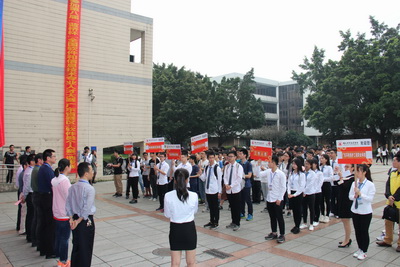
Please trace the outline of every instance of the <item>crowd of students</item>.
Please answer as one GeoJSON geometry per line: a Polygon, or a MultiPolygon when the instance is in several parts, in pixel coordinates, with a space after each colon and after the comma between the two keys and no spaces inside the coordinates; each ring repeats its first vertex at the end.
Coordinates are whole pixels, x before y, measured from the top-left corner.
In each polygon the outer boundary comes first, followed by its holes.
{"type": "MultiPolygon", "coordinates": [[[[270,161],[251,160],[248,149],[233,147],[230,151],[215,148],[191,155],[184,149],[179,161],[165,160],[165,153],[151,153],[149,158],[145,152],[142,161],[135,153],[128,162],[128,169],[135,170],[135,179],[133,183],[134,193],[133,203],[137,203],[139,184],[144,192],[144,197],[160,201],[159,211],[164,211],[163,199],[166,192],[174,189],[174,174],[177,169],[185,168],[189,174],[187,189],[198,194],[199,205],[206,204],[204,210],[210,211],[210,220],[204,227],[215,230],[219,228],[219,212],[223,207],[223,203],[228,199],[231,216],[231,223],[225,227],[236,231],[240,229],[242,219],[253,221],[253,205],[265,202],[266,206],[263,211],[269,213],[272,232],[265,236],[265,240],[275,240],[280,243],[285,242],[285,225],[284,214],[288,217],[293,216],[292,234],[297,234],[304,230],[312,231],[322,223],[328,223],[333,218],[341,219],[345,233],[343,241],[338,244],[338,248],[347,248],[352,244],[351,235],[351,221],[352,221],[359,249],[352,255],[360,260],[367,257],[369,238],[368,231],[372,216],[372,203],[375,191],[368,165],[339,164],[337,160],[337,151],[333,148],[314,148],[297,147],[275,148],[270,161]],[[161,164],[168,165],[161,171],[161,164]]],[[[394,165],[400,157],[398,152],[394,157],[394,165]]],[[[377,245],[385,246],[393,241],[388,239],[386,243],[377,245]]],[[[127,189],[127,199],[130,194],[127,189]]],[[[120,157],[116,151],[116,158],[120,157]]]]}
{"type": "MultiPolygon", "coordinates": [[[[224,206],[224,202],[228,199],[231,221],[225,228],[237,231],[241,228],[241,220],[252,221],[254,217],[253,204],[266,203],[263,212],[269,213],[271,232],[265,236],[265,240],[275,240],[279,243],[285,242],[285,217],[293,216],[292,234],[297,234],[305,230],[312,231],[322,223],[328,223],[333,216],[342,220],[345,234],[343,241],[338,244],[338,248],[348,248],[352,244],[351,235],[351,220],[359,249],[352,255],[360,260],[366,259],[369,243],[369,228],[372,217],[372,202],[376,191],[368,165],[338,164],[336,149],[316,149],[300,147],[275,148],[269,162],[258,160],[251,160],[248,149],[234,147],[230,150],[213,149],[192,155],[183,149],[179,161],[168,160],[165,153],[143,153],[143,159],[133,153],[125,164],[118,152],[114,152],[115,161],[108,165],[114,168],[115,198],[123,195],[122,176],[126,165],[127,181],[125,196],[128,200],[132,190],[132,198],[128,203],[137,204],[139,197],[139,185],[144,198],[160,202],[157,211],[163,212],[171,220],[170,233],[170,243],[172,252],[186,250],[188,266],[192,264],[197,242],[194,225],[194,218],[198,205],[204,204],[204,211],[209,211],[209,222],[203,226],[216,231],[219,227],[220,211],[224,206]],[[182,240],[182,233],[187,233],[194,231],[191,235],[186,235],[182,240]],[[191,211],[184,214],[184,210],[191,211]]],[[[68,178],[71,163],[66,159],[61,159],[55,172],[50,167],[56,163],[55,150],[47,149],[42,154],[26,154],[19,158],[21,165],[16,174],[19,200],[20,200],[17,227],[40,253],[47,258],[59,257],[58,266],[90,266],[94,236],[94,225],[93,216],[96,210],[94,203],[95,189],[89,182],[94,178],[92,164],[86,156],[78,167],[79,181],[72,186],[68,178]],[[71,229],[73,234],[73,245],[71,261],[68,261],[68,245],[71,229]]],[[[400,205],[400,175],[397,170],[400,166],[400,151],[393,158],[393,167],[390,171],[385,193],[389,205],[400,205]]],[[[386,238],[376,243],[380,246],[392,246],[394,222],[385,219],[386,238]]],[[[173,263],[180,262],[180,253],[173,253],[173,263]]],[[[400,239],[396,251],[400,253],[400,239]]]]}

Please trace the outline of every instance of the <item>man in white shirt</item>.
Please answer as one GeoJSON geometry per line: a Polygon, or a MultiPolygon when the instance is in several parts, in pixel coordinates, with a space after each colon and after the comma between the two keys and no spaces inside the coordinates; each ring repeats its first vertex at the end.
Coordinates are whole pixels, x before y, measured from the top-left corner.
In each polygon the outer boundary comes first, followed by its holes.
{"type": "Polygon", "coordinates": [[[283,243],[285,240],[285,224],[282,211],[284,206],[284,198],[286,190],[286,175],[282,171],[278,169],[278,164],[279,158],[275,155],[273,155],[270,162],[268,163],[269,169],[265,170],[265,167],[260,167],[264,170],[260,172],[260,176],[262,177],[266,176],[268,180],[267,208],[270,217],[270,221],[272,232],[264,238],[267,240],[276,239],[278,243],[283,243]],[[279,225],[280,235],[277,235],[277,225],[279,225]]]}
{"type": "Polygon", "coordinates": [[[218,229],[219,221],[219,205],[217,200],[221,198],[222,186],[222,173],[221,169],[218,164],[215,160],[215,153],[211,151],[208,154],[208,159],[209,165],[204,168],[204,172],[200,171],[200,179],[204,182],[206,197],[210,212],[210,222],[203,226],[206,228],[209,228],[214,230],[218,229]]]}
{"type": "Polygon", "coordinates": [[[155,210],[163,212],[164,210],[164,197],[168,189],[168,179],[169,165],[165,162],[166,156],[165,152],[160,152],[159,155],[160,163],[157,164],[154,168],[155,171],[157,176],[157,189],[159,197],[160,207],[155,210]]]}
{"type": "Polygon", "coordinates": [[[91,164],[93,159],[93,155],[90,152],[90,150],[88,146],[87,145],[84,149],[84,152],[82,154],[82,161],[85,162],[89,162],[87,163],[91,164]]]}
{"type": "Polygon", "coordinates": [[[229,164],[225,167],[224,174],[224,182],[226,189],[227,196],[230,204],[231,210],[231,216],[232,220],[231,224],[227,225],[226,228],[233,229],[234,232],[240,229],[240,217],[241,201],[240,196],[241,188],[241,184],[244,173],[243,172],[243,168],[240,164],[236,162],[237,155],[236,151],[228,151],[228,160],[229,164]]]}

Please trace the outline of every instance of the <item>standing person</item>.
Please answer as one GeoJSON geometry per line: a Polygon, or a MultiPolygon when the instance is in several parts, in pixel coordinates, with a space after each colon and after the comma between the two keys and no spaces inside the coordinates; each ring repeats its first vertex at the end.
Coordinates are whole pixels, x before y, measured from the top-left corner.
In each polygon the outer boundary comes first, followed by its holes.
{"type": "Polygon", "coordinates": [[[378,147],[377,149],[376,162],[377,164],[379,159],[381,163],[383,163],[382,156],[382,151],[381,147],[378,147]]]}
{"type": "Polygon", "coordinates": [[[372,216],[372,202],[376,191],[374,183],[372,181],[371,175],[368,165],[362,164],[358,165],[357,172],[357,179],[351,186],[349,194],[349,199],[353,201],[351,209],[356,238],[358,245],[359,249],[352,255],[360,260],[364,260],[367,256],[367,252],[369,245],[370,238],[369,237],[369,227],[371,222],[372,216]]]}
{"type": "Polygon", "coordinates": [[[189,162],[191,165],[192,166],[192,170],[189,177],[190,188],[189,190],[198,194],[199,199],[200,199],[199,180],[200,175],[199,173],[200,169],[196,163],[197,160],[195,155],[191,155],[189,158],[189,162]]]}
{"type": "Polygon", "coordinates": [[[166,157],[166,153],[162,151],[159,155],[160,162],[154,167],[157,177],[157,190],[159,198],[159,201],[160,205],[158,209],[155,210],[159,211],[164,212],[164,197],[168,190],[168,175],[170,167],[169,166],[165,161],[166,157]]]}
{"type": "Polygon", "coordinates": [[[137,154],[136,153],[132,153],[129,160],[128,169],[129,173],[128,174],[128,178],[126,190],[126,199],[129,199],[130,190],[132,187],[132,199],[129,203],[133,204],[137,203],[138,195],[139,194],[138,187],[139,177],[140,167],[140,163],[137,158],[137,154]]]}
{"type": "MultiPolygon", "coordinates": [[[[394,207],[400,208],[400,152],[397,152],[393,160],[392,165],[396,170],[391,172],[388,179],[386,183],[385,192],[385,196],[387,199],[387,205],[396,206],[394,207]]],[[[378,245],[382,247],[391,247],[393,240],[393,230],[395,225],[393,221],[385,219],[385,231],[386,233],[383,241],[377,242],[378,245]]],[[[397,242],[397,246],[396,251],[400,253],[400,236],[397,242]]]]}
{"type": "Polygon", "coordinates": [[[54,249],[56,257],[59,257],[58,266],[69,266],[70,262],[68,259],[68,246],[71,230],[69,222],[69,218],[66,213],[66,202],[68,194],[68,191],[71,186],[69,178],[67,177],[71,170],[70,165],[70,160],[63,158],[58,162],[58,166],[55,171],[55,177],[51,181],[53,192],[53,203],[52,208],[56,227],[55,236],[55,245],[54,249]]]}
{"type": "Polygon", "coordinates": [[[303,201],[302,205],[303,213],[303,223],[300,227],[301,230],[307,228],[307,224],[308,210],[310,211],[309,230],[311,231],[315,230],[313,225],[315,214],[315,195],[317,191],[318,179],[316,173],[311,169],[314,161],[313,157],[309,157],[309,158],[305,160],[305,186],[303,196],[303,201]]]}
{"type": "Polygon", "coordinates": [[[300,226],[302,214],[301,213],[302,204],[303,196],[305,185],[305,175],[302,169],[303,167],[302,162],[300,158],[296,157],[293,161],[292,166],[292,172],[289,177],[287,189],[287,192],[290,204],[293,210],[293,215],[295,226],[291,230],[292,233],[296,234],[300,233],[300,226]]]}
{"type": "Polygon", "coordinates": [[[331,210],[331,196],[332,188],[331,184],[333,179],[333,171],[330,165],[329,157],[327,154],[323,154],[320,158],[321,165],[320,168],[324,178],[324,182],[322,186],[322,199],[320,203],[321,211],[320,222],[327,223],[329,222],[329,214],[331,210]]]}
{"type": "Polygon", "coordinates": [[[152,190],[152,199],[153,201],[157,201],[158,194],[157,187],[157,175],[156,175],[154,167],[159,163],[160,163],[160,161],[155,153],[150,153],[150,157],[151,159],[149,160],[150,168],[149,177],[150,183],[152,190]]]}
{"type": "Polygon", "coordinates": [[[26,155],[20,157],[20,166],[18,170],[17,170],[15,186],[17,188],[18,200],[20,200],[20,202],[18,206],[17,219],[17,229],[20,229],[19,234],[22,235],[26,234],[25,228],[26,208],[26,204],[24,200],[23,193],[22,194],[24,184],[23,183],[23,179],[25,170],[28,168],[27,157],[26,155]]]}
{"type": "Polygon", "coordinates": [[[9,151],[6,151],[3,158],[3,163],[6,164],[8,171],[6,179],[6,183],[12,183],[12,181],[14,173],[14,161],[18,159],[18,155],[14,150],[14,145],[10,145],[9,147],[9,151]]]}
{"type": "MultiPolygon", "coordinates": [[[[289,151],[287,151],[283,153],[282,157],[282,161],[279,165],[278,168],[285,173],[287,181],[289,177],[289,175],[292,171],[292,153],[289,151]]],[[[285,203],[287,214],[286,214],[288,217],[291,216],[292,212],[290,207],[289,204],[289,200],[286,192],[284,201],[285,203]]]]}
{"type": "Polygon", "coordinates": [[[33,193],[32,197],[32,201],[34,208],[34,216],[32,222],[32,227],[31,231],[32,237],[32,247],[37,247],[37,251],[40,251],[39,242],[40,242],[38,233],[39,229],[37,226],[39,224],[37,224],[39,213],[40,197],[38,189],[38,181],[37,176],[40,166],[42,166],[43,162],[43,153],[39,153],[35,155],[35,165],[32,171],[31,176],[31,186],[33,193]]]}
{"type": "Polygon", "coordinates": [[[320,211],[320,204],[322,200],[322,186],[324,182],[324,179],[323,174],[319,169],[319,162],[318,158],[313,160],[312,169],[316,174],[317,182],[315,197],[315,206],[314,204],[315,209],[313,227],[315,227],[319,225],[320,211]]]}
{"type": "Polygon", "coordinates": [[[180,168],[175,171],[174,176],[175,187],[176,189],[165,194],[164,213],[165,217],[170,218],[170,227],[169,240],[171,252],[171,266],[176,267],[180,265],[182,251],[186,251],[186,262],[188,267],[195,266],[196,260],[195,261],[197,242],[197,235],[194,220],[194,215],[198,209],[198,197],[196,193],[188,191],[187,187],[189,176],[189,172],[185,169],[180,168]]]}
{"type": "Polygon", "coordinates": [[[118,151],[116,150],[115,149],[113,153],[114,159],[114,163],[109,163],[108,165],[109,167],[113,167],[114,171],[114,184],[116,189],[116,193],[112,196],[115,197],[122,197],[123,188],[122,181],[122,169],[123,161],[124,159],[120,156],[118,151]]]}
{"type": "Polygon", "coordinates": [[[32,223],[34,215],[34,208],[32,200],[33,191],[31,187],[31,177],[32,173],[35,163],[35,155],[30,153],[27,157],[27,161],[28,167],[25,169],[23,177],[23,187],[22,191],[27,210],[26,215],[25,225],[26,233],[26,239],[28,243],[32,242],[32,223]]]}
{"type": "MultiPolygon", "coordinates": [[[[205,151],[201,151],[203,152],[200,152],[200,160],[198,164],[198,165],[202,172],[204,172],[205,167],[209,165],[209,163],[207,159],[207,156],[205,151]]],[[[206,202],[206,198],[204,182],[201,180],[199,180],[199,192],[200,200],[201,198],[200,204],[204,204],[206,202]]]]}
{"type": "Polygon", "coordinates": [[[218,200],[221,199],[222,187],[222,173],[221,169],[218,164],[215,160],[215,153],[211,151],[208,153],[207,158],[210,165],[206,166],[203,173],[202,173],[200,169],[200,179],[204,182],[205,188],[206,197],[210,212],[210,222],[203,226],[214,230],[218,229],[219,225],[219,215],[220,217],[218,200]]]}
{"type": "Polygon", "coordinates": [[[55,226],[53,217],[52,204],[53,199],[52,192],[52,188],[51,181],[55,176],[51,166],[56,163],[56,158],[55,151],[51,149],[47,149],[43,152],[43,156],[44,164],[40,168],[37,175],[38,182],[39,198],[39,212],[38,223],[40,239],[40,256],[46,255],[46,259],[55,258],[54,249],[54,240],[55,226]]]}
{"type": "Polygon", "coordinates": [[[337,204],[339,191],[338,184],[340,178],[338,174],[339,172],[343,172],[343,166],[342,164],[338,164],[337,159],[337,150],[335,149],[331,149],[329,153],[330,159],[330,164],[332,168],[333,172],[332,190],[331,197],[331,211],[329,215],[329,216],[338,218],[338,211],[337,204]]]}
{"type": "MultiPolygon", "coordinates": [[[[186,169],[188,171],[189,175],[192,173],[192,166],[188,161],[188,152],[187,150],[183,150],[181,153],[181,160],[180,164],[176,167],[176,170],[182,168],[186,169]]],[[[190,187],[190,183],[188,182],[187,186],[188,188],[190,187]]],[[[175,178],[175,175],[174,176],[175,178]]]]}
{"type": "Polygon", "coordinates": [[[91,152],[92,158],[91,167],[92,165],[93,173],[93,177],[91,181],[91,184],[95,184],[96,183],[95,179],[97,174],[97,152],[96,150],[92,150],[91,152]]]}
{"type": "Polygon", "coordinates": [[[89,162],[87,163],[91,164],[93,159],[93,155],[90,153],[90,149],[87,145],[85,148],[84,146],[84,150],[82,154],[82,161],[85,162],[89,162]]]}
{"type": "Polygon", "coordinates": [[[383,145],[382,147],[381,154],[383,165],[385,165],[385,159],[386,161],[386,165],[388,165],[388,157],[389,152],[386,145],[383,145]]]}
{"type": "Polygon", "coordinates": [[[145,189],[145,193],[144,197],[148,197],[150,198],[152,197],[152,193],[151,191],[149,175],[150,171],[150,166],[147,152],[143,152],[143,159],[141,162],[142,173],[143,181],[145,189]]]}
{"type": "Polygon", "coordinates": [[[228,163],[225,167],[224,172],[223,179],[228,199],[230,205],[231,217],[232,220],[230,224],[225,227],[231,229],[234,231],[240,230],[240,212],[241,206],[240,208],[241,200],[240,202],[241,183],[244,175],[243,168],[240,164],[236,162],[237,155],[236,151],[228,151],[228,163]]]}
{"type": "Polygon", "coordinates": [[[272,232],[264,238],[267,240],[277,239],[277,243],[283,243],[285,240],[285,223],[283,217],[284,198],[286,191],[286,175],[282,171],[278,169],[278,164],[279,158],[275,155],[273,155],[270,162],[268,163],[269,169],[261,171],[260,174],[261,177],[266,177],[268,181],[268,193],[266,197],[267,207],[270,218],[270,221],[272,232]],[[280,234],[278,237],[277,230],[277,225],[279,225],[280,234]]]}
{"type": "Polygon", "coordinates": [[[253,160],[252,162],[251,160],[253,175],[252,194],[252,200],[253,204],[260,204],[261,202],[261,191],[262,193],[261,186],[261,179],[259,175],[260,169],[261,161],[259,161],[253,160]]]}
{"type": "Polygon", "coordinates": [[[352,202],[348,196],[352,185],[354,181],[354,164],[347,164],[343,167],[345,168],[345,172],[339,171],[340,180],[338,187],[339,188],[338,201],[338,215],[342,222],[345,232],[345,236],[344,241],[340,242],[338,247],[341,248],[349,247],[353,241],[350,239],[351,231],[351,227],[350,220],[352,216],[351,210],[352,202]]]}
{"type": "Polygon", "coordinates": [[[243,148],[241,148],[238,153],[238,157],[243,168],[245,184],[244,188],[241,191],[241,218],[244,219],[245,217],[247,222],[248,221],[252,221],[253,219],[253,206],[250,195],[252,186],[251,180],[252,176],[252,167],[251,163],[247,160],[248,156],[248,150],[243,148]],[[248,213],[247,219],[245,213],[245,207],[247,203],[248,213]]]}
{"type": "Polygon", "coordinates": [[[95,191],[94,187],[90,185],[89,180],[92,179],[93,173],[92,168],[88,162],[83,162],[78,165],[78,174],[80,178],[79,181],[70,187],[66,203],[66,213],[69,218],[69,222],[73,236],[72,244],[73,246],[71,256],[71,267],[79,266],[83,267],[87,267],[91,266],[92,257],[95,232],[95,226],[93,216],[96,212],[96,208],[94,203],[95,197],[95,191]]]}

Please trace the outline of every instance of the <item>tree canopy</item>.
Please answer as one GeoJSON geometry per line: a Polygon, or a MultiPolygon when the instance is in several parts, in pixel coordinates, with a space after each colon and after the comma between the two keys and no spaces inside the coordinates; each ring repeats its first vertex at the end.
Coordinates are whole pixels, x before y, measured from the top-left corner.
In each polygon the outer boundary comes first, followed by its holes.
{"type": "Polygon", "coordinates": [[[263,107],[260,100],[255,98],[253,94],[255,89],[253,68],[242,78],[223,78],[221,82],[211,82],[209,77],[173,65],[155,64],[153,70],[153,135],[166,137],[172,143],[184,144],[192,136],[206,132],[219,138],[219,146],[229,138],[239,136],[251,129],[260,127],[265,123],[263,107]]]}
{"type": "Polygon", "coordinates": [[[364,33],[359,33],[354,37],[349,30],[345,32],[341,31],[342,41],[338,47],[343,54],[339,61],[329,60],[325,62],[324,50],[316,47],[310,59],[306,57],[300,67],[305,71],[300,73],[293,72],[292,78],[298,83],[302,93],[309,89],[310,93],[307,98],[307,103],[303,111],[304,117],[309,121],[309,125],[319,130],[327,137],[333,140],[344,135],[350,135],[354,137],[371,137],[383,143],[391,137],[393,130],[400,128],[400,106],[396,105],[400,100],[400,24],[395,28],[389,27],[370,16],[371,30],[371,38],[364,33]]]}

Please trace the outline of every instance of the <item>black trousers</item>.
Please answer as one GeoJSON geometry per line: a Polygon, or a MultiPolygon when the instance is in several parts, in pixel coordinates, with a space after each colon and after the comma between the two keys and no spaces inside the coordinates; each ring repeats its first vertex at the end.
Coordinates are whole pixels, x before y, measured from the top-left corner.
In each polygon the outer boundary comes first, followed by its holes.
{"type": "Polygon", "coordinates": [[[229,194],[227,194],[228,199],[230,206],[231,211],[231,215],[232,223],[236,225],[240,226],[240,222],[241,198],[241,192],[237,192],[239,193],[229,194]]]}
{"type": "Polygon", "coordinates": [[[285,204],[284,201],[281,201],[280,205],[278,205],[274,202],[267,202],[267,209],[270,217],[270,221],[272,232],[275,233],[277,232],[277,226],[279,225],[280,236],[285,234],[285,224],[282,211],[285,204]]]}
{"type": "Polygon", "coordinates": [[[72,232],[73,238],[72,242],[73,246],[71,256],[71,267],[87,267],[91,266],[92,255],[93,253],[93,248],[95,232],[95,226],[92,215],[90,215],[87,220],[82,220],[78,225],[72,232]],[[91,225],[87,224],[90,219],[91,225]]]}
{"type": "Polygon", "coordinates": [[[32,202],[34,210],[33,215],[31,226],[31,234],[32,244],[33,246],[38,245],[37,234],[36,235],[37,229],[37,222],[38,210],[39,200],[39,196],[37,192],[33,192],[32,197],[32,202]]]}
{"type": "Polygon", "coordinates": [[[322,197],[322,193],[320,192],[321,193],[316,193],[315,195],[315,199],[314,212],[315,210],[314,217],[314,222],[319,222],[320,212],[320,206],[321,206],[320,204],[322,200],[321,201],[322,197]]]}
{"type": "Polygon", "coordinates": [[[40,209],[38,218],[38,222],[40,241],[40,252],[48,256],[54,255],[55,233],[55,223],[53,218],[52,205],[52,193],[39,193],[39,209],[40,209]]]}
{"type": "Polygon", "coordinates": [[[253,215],[253,207],[250,195],[251,187],[244,187],[241,191],[241,212],[244,216],[245,214],[245,207],[247,203],[248,210],[248,214],[253,215]]]}
{"type": "Polygon", "coordinates": [[[25,220],[26,238],[26,239],[28,242],[32,242],[32,223],[34,215],[34,207],[32,201],[32,193],[29,193],[26,198],[26,204],[27,210],[25,220]]]}
{"type": "Polygon", "coordinates": [[[358,214],[353,213],[352,216],[353,224],[355,231],[356,238],[358,245],[359,249],[360,249],[365,253],[367,252],[369,245],[370,241],[369,234],[369,228],[371,221],[372,217],[372,213],[364,215],[358,214]]]}
{"type": "MultiPolygon", "coordinates": [[[[17,217],[16,230],[18,231],[20,230],[21,218],[21,211],[22,205],[20,204],[18,204],[17,217]]],[[[21,191],[17,190],[17,200],[19,200],[20,192],[21,191]]]]}
{"type": "Polygon", "coordinates": [[[339,191],[339,187],[334,185],[334,186],[331,187],[332,190],[331,195],[331,213],[333,213],[336,217],[338,214],[338,210],[337,204],[339,191]]]}
{"type": "Polygon", "coordinates": [[[216,194],[206,194],[206,197],[210,212],[210,222],[213,224],[218,225],[219,223],[219,208],[218,197],[218,193],[216,194]]]}
{"type": "MultiPolygon", "coordinates": [[[[301,193],[299,196],[293,197],[289,199],[290,205],[292,208],[293,212],[293,216],[295,224],[295,227],[300,227],[301,220],[302,216],[302,204],[303,196],[301,193]]],[[[294,194],[295,192],[296,191],[292,191],[291,194],[294,194]]]]}
{"type": "Polygon", "coordinates": [[[132,193],[133,199],[137,199],[139,194],[138,187],[139,178],[138,176],[136,177],[128,177],[127,181],[126,192],[126,196],[130,197],[129,196],[131,187],[132,189],[132,193]]]}
{"type": "Polygon", "coordinates": [[[311,226],[313,222],[315,217],[315,194],[311,194],[313,195],[307,195],[304,197],[303,198],[303,221],[306,225],[307,222],[308,212],[309,209],[310,211],[310,224],[311,226]]]}
{"type": "Polygon", "coordinates": [[[150,175],[150,183],[152,191],[152,196],[153,198],[157,198],[158,194],[157,189],[157,176],[155,175],[150,175]]]}
{"type": "Polygon", "coordinates": [[[324,182],[322,186],[322,196],[320,204],[321,210],[321,215],[325,216],[329,216],[329,214],[331,210],[331,200],[330,202],[331,194],[331,186],[330,182],[324,182]],[[325,210],[325,206],[326,204],[326,208],[325,210]]]}
{"type": "Polygon", "coordinates": [[[168,188],[168,184],[164,184],[166,185],[157,185],[157,189],[159,198],[160,208],[164,209],[164,199],[166,192],[167,194],[168,188]]]}
{"type": "MultiPolygon", "coordinates": [[[[261,201],[261,181],[258,181],[254,180],[252,186],[252,199],[253,203],[260,203],[261,201]]],[[[266,197],[265,198],[266,200],[266,197]]]]}
{"type": "MultiPolygon", "coordinates": [[[[6,183],[12,183],[13,173],[14,175],[14,166],[8,166],[7,164],[8,171],[6,179],[6,183]]],[[[18,180],[18,177],[17,178],[18,180]]]]}

